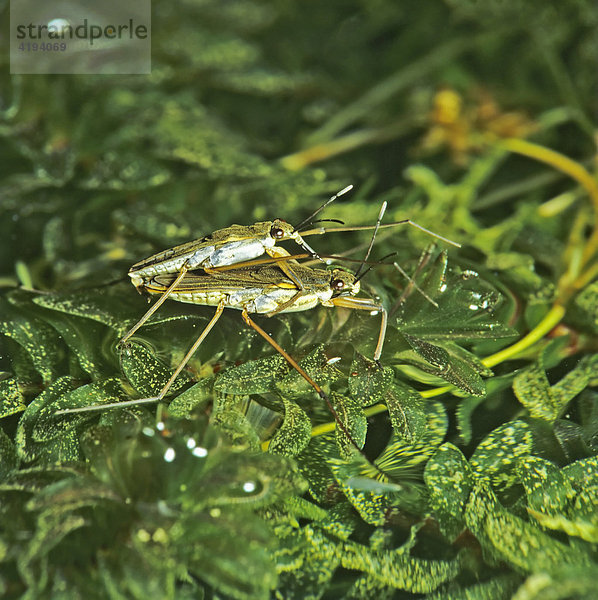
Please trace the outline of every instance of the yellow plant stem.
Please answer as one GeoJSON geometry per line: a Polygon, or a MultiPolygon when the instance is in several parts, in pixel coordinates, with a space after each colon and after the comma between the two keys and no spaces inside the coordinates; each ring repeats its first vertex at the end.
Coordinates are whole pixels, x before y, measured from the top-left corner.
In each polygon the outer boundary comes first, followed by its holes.
{"type": "Polygon", "coordinates": [[[560,153],[529,141],[517,138],[508,138],[496,142],[497,145],[511,152],[526,156],[548,165],[566,174],[576,181],[585,189],[589,196],[594,210],[594,226],[591,234],[583,250],[578,269],[573,265],[569,264],[565,273],[559,282],[559,295],[565,301],[580,288],[579,280],[586,280],[586,274],[582,272],[584,268],[594,258],[598,251],[598,180],[581,164],[560,153]]]}
{"type": "Polygon", "coordinates": [[[598,213],[598,182],[579,162],[575,161],[560,153],[529,141],[518,138],[507,138],[499,141],[498,145],[511,152],[526,156],[532,158],[549,165],[556,169],[568,175],[584,187],[590,197],[596,213],[598,213]]]}

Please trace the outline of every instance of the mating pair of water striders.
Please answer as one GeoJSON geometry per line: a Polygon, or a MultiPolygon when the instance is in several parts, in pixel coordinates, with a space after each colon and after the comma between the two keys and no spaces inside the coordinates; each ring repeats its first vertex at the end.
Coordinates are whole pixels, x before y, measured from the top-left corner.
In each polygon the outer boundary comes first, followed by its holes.
{"type": "Polygon", "coordinates": [[[378,228],[408,224],[450,244],[459,245],[428,230],[408,219],[388,224],[380,225],[387,204],[383,203],[376,225],[369,226],[325,228],[321,227],[304,230],[325,207],[337,198],[351,190],[353,186],[348,186],[333,196],[296,228],[281,219],[257,223],[249,226],[232,225],[204,237],[161,252],[135,264],[128,270],[131,281],[139,291],[161,296],[119,342],[123,346],[168,298],[183,302],[216,307],[216,312],[157,396],[143,401],[160,401],[165,397],[177,377],[218,320],[225,308],[241,309],[243,321],[256,331],[286,359],[330,406],[330,401],[322,389],[285,350],[251,319],[250,314],[273,315],[307,310],[318,305],[370,311],[381,315],[381,324],[374,356],[376,361],[380,358],[386,329],[387,315],[385,308],[371,298],[357,298],[360,288],[361,272],[368,259],[378,228]],[[304,237],[330,232],[361,230],[374,229],[365,259],[356,273],[336,268],[332,270],[310,268],[297,262],[302,258],[320,259],[319,255],[305,242],[304,237]],[[293,256],[276,243],[293,240],[305,253],[293,256]],[[259,259],[266,254],[268,259],[259,259]]]}

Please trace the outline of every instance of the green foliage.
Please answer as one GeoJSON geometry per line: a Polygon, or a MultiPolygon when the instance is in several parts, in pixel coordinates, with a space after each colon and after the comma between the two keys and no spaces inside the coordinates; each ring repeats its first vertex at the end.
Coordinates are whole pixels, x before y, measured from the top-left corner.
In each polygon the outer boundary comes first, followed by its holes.
{"type": "MultiPolygon", "coordinates": [[[[596,334],[598,330],[598,188],[594,174],[596,14],[594,3],[578,0],[544,3],[458,0],[294,3],[249,0],[164,2],[153,1],[151,76],[9,76],[7,39],[2,39],[0,98],[0,596],[6,599],[230,599],[592,599],[598,575],[598,414],[596,334]],[[383,201],[389,202],[385,222],[407,219],[463,246],[459,250],[410,226],[379,230],[370,260],[386,258],[361,279],[362,290],[388,309],[388,329],[380,362],[372,361],[381,315],[327,307],[256,320],[324,391],[321,395],[232,310],[226,310],[161,403],[134,403],[157,395],[215,310],[168,300],[123,348],[117,342],[149,307],[125,279],[128,267],[151,254],[227,226],[281,218],[297,225],[329,196],[351,183],[356,187],[316,216],[364,226],[373,224],[383,201]]],[[[333,233],[307,238],[320,255],[365,256],[370,232],[333,233]]]]}

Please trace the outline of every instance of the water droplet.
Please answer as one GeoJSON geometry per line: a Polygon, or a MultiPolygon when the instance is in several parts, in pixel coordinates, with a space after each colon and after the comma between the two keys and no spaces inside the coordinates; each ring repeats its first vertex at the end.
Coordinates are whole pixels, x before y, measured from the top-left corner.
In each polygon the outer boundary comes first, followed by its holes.
{"type": "Polygon", "coordinates": [[[165,429],[165,423],[161,421],[156,424],[156,429],[159,431],[164,431],[165,429]]]}
{"type": "Polygon", "coordinates": [[[173,448],[169,448],[165,451],[164,455],[164,459],[165,461],[170,463],[171,462],[175,459],[176,455],[176,453],[174,449],[173,448]]]}
{"type": "Polygon", "coordinates": [[[144,427],[142,431],[144,435],[148,436],[149,437],[153,437],[155,434],[155,430],[150,427],[144,427]]]}
{"type": "Polygon", "coordinates": [[[243,484],[243,491],[248,492],[246,493],[251,493],[255,491],[256,487],[255,483],[251,481],[248,481],[243,484]]]}
{"type": "Polygon", "coordinates": [[[192,454],[197,457],[206,457],[208,454],[208,450],[202,447],[198,446],[199,447],[195,447],[192,451],[192,454]]]}
{"type": "Polygon", "coordinates": [[[196,447],[196,442],[193,438],[189,438],[186,443],[188,449],[192,450],[192,449],[196,447]]]}

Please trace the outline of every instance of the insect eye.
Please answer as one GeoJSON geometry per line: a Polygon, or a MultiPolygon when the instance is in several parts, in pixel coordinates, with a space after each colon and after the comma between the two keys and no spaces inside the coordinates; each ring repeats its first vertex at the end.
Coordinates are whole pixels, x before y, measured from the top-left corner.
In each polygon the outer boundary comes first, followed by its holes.
{"type": "Polygon", "coordinates": [[[284,237],[284,233],[283,229],[279,227],[273,226],[270,231],[270,236],[275,239],[281,239],[284,237]]]}
{"type": "Polygon", "coordinates": [[[345,282],[341,279],[336,279],[331,282],[331,288],[336,291],[342,291],[345,287],[345,282]]]}

